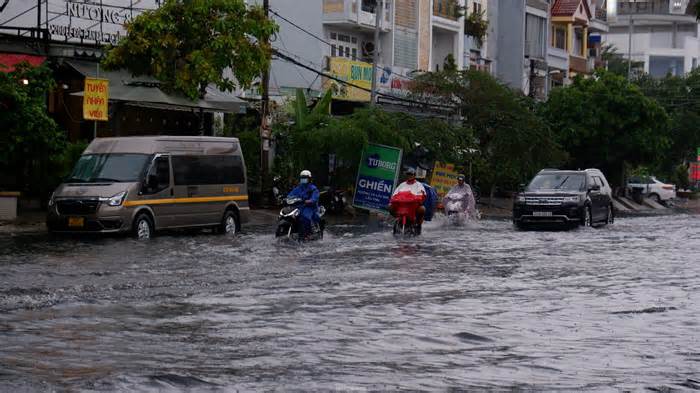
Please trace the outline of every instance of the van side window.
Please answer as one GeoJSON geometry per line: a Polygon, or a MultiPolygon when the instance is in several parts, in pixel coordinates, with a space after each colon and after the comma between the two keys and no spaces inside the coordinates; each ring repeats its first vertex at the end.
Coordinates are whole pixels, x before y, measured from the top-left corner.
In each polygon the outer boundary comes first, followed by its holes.
{"type": "Polygon", "coordinates": [[[155,159],[151,168],[148,174],[146,188],[146,193],[156,193],[162,191],[170,186],[170,165],[168,156],[160,156],[155,159]]]}
{"type": "Polygon", "coordinates": [[[240,184],[244,183],[244,176],[242,160],[240,156],[225,155],[225,156],[172,156],[175,185],[202,185],[225,184],[240,184]]]}

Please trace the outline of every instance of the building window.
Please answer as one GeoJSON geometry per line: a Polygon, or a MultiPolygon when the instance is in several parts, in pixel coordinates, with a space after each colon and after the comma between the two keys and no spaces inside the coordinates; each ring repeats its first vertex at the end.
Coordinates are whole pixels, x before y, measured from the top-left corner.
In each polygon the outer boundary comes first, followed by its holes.
{"type": "Polygon", "coordinates": [[[478,14],[481,13],[482,9],[482,7],[481,3],[475,1],[473,4],[472,11],[474,14],[478,14]]]}
{"type": "Polygon", "coordinates": [[[546,38],[545,40],[546,19],[532,14],[526,14],[526,31],[525,33],[526,55],[530,57],[541,58],[545,58],[545,52],[546,38]]]}
{"type": "Polygon", "coordinates": [[[374,13],[377,6],[377,0],[362,0],[361,3],[361,7],[362,11],[372,13],[374,13]]]}
{"type": "Polygon", "coordinates": [[[566,50],[566,27],[562,26],[553,26],[552,42],[552,46],[559,49],[566,50]]]}
{"type": "Polygon", "coordinates": [[[359,51],[359,37],[348,34],[337,32],[330,32],[329,34],[331,46],[330,49],[330,57],[339,57],[352,58],[353,60],[357,59],[357,54],[359,51]]]}
{"type": "Polygon", "coordinates": [[[574,48],[573,53],[579,56],[584,56],[584,46],[583,29],[577,28],[575,29],[574,30],[574,48]]]}

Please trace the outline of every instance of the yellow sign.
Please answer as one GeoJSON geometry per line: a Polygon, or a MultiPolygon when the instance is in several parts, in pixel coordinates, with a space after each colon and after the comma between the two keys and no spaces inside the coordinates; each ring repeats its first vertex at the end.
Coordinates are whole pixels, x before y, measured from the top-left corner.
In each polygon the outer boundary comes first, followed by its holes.
{"type": "Polygon", "coordinates": [[[454,165],[447,163],[435,162],[432,174],[430,185],[435,188],[435,190],[441,199],[457,182],[456,179],[458,175],[454,165]]]}
{"type": "Polygon", "coordinates": [[[334,77],[357,86],[367,89],[366,91],[348,85],[339,81],[327,78],[324,82],[324,89],[332,89],[334,98],[342,100],[366,102],[370,102],[370,90],[372,82],[372,65],[368,63],[350,60],[345,58],[332,57],[329,59],[330,65],[330,74],[334,77]]]}
{"type": "Polygon", "coordinates": [[[86,78],[85,82],[83,98],[83,116],[85,120],[108,121],[108,115],[109,82],[107,79],[91,78],[86,78]]]}

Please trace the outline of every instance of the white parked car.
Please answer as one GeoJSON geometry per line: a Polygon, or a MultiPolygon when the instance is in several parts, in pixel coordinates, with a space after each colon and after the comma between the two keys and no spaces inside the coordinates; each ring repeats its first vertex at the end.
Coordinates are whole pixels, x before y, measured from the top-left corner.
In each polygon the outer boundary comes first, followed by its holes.
{"type": "Polygon", "coordinates": [[[676,186],[672,184],[667,184],[659,180],[653,176],[642,176],[640,177],[632,177],[628,179],[627,187],[631,191],[632,188],[642,188],[643,195],[658,202],[666,201],[676,198],[676,186]]]}

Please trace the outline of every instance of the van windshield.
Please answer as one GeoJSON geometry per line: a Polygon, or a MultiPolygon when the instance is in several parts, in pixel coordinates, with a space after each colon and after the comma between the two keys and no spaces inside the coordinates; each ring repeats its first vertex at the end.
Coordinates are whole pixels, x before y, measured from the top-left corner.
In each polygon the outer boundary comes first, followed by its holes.
{"type": "Polygon", "coordinates": [[[65,182],[78,182],[82,183],[101,182],[136,182],[140,180],[150,156],[145,154],[135,154],[116,153],[112,154],[92,154],[82,155],[76,164],[69,178],[65,182]]]}
{"type": "Polygon", "coordinates": [[[539,174],[533,179],[527,188],[527,191],[548,190],[556,190],[579,191],[584,189],[585,182],[585,178],[584,174],[551,173],[547,174],[539,174]]]}

